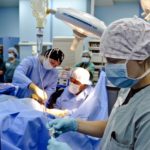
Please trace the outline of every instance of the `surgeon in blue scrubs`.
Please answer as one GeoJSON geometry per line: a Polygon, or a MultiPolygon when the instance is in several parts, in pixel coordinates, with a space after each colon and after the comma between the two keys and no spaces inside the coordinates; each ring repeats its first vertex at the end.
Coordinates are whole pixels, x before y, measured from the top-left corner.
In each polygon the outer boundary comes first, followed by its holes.
{"type": "MultiPolygon", "coordinates": [[[[150,139],[149,141],[150,133],[150,68],[150,24],[142,19],[136,17],[132,18],[126,18],[120,19],[112,23],[108,27],[104,32],[101,38],[100,50],[107,60],[107,63],[105,67],[105,70],[107,78],[114,85],[121,88],[130,88],[129,93],[124,97],[120,100],[118,99],[112,110],[108,121],[84,121],[77,119],[70,118],[60,119],[56,119],[49,123],[49,128],[54,128],[56,132],[61,134],[70,131],[76,131],[87,134],[99,137],[102,137],[101,150],[148,150],[150,147],[150,139]]],[[[61,150],[72,150],[66,143],[58,142],[54,138],[49,140],[48,150],[52,150],[54,149],[61,150]]]]}
{"type": "Polygon", "coordinates": [[[22,98],[27,97],[31,97],[43,104],[45,103],[45,100],[49,99],[49,98],[54,91],[55,93],[56,85],[57,87],[58,76],[58,72],[55,68],[61,64],[64,58],[64,54],[60,49],[56,48],[54,49],[49,49],[43,54],[45,55],[34,56],[30,56],[22,60],[22,61],[18,67],[16,69],[14,73],[13,80],[13,84],[17,85],[19,86],[18,90],[16,94],[17,97],[22,98]]]}

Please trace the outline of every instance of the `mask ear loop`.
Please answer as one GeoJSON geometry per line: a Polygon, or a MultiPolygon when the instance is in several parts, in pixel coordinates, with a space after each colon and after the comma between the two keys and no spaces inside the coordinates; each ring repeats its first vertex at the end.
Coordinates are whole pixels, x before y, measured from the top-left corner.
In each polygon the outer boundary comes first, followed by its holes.
{"type": "Polygon", "coordinates": [[[48,59],[49,59],[53,50],[52,48],[48,54],[48,59]]]}

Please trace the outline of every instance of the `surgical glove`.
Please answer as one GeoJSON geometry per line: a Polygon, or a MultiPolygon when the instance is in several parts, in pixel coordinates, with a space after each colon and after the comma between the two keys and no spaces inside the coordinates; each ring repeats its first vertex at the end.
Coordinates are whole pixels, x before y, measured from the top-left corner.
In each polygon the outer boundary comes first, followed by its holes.
{"type": "Polygon", "coordinates": [[[41,99],[40,99],[35,93],[31,95],[31,99],[32,98],[37,101],[41,104],[44,105],[44,101],[41,99]]]}
{"type": "Polygon", "coordinates": [[[33,90],[34,94],[37,96],[39,101],[43,101],[44,104],[45,100],[47,100],[47,96],[46,92],[41,89],[36,85],[33,83],[32,82],[29,86],[30,89],[33,90]]]}
{"type": "Polygon", "coordinates": [[[48,113],[58,117],[64,117],[68,115],[69,114],[68,110],[64,110],[56,109],[47,109],[47,111],[48,113]]]}
{"type": "Polygon", "coordinates": [[[55,138],[51,138],[48,142],[47,150],[73,150],[65,143],[56,141],[56,139],[55,138]]]}
{"type": "Polygon", "coordinates": [[[54,128],[55,132],[55,137],[59,136],[60,135],[63,133],[70,131],[77,131],[78,127],[78,125],[77,120],[76,120],[72,118],[62,118],[58,119],[55,119],[49,122],[48,124],[48,128],[54,128]]]}

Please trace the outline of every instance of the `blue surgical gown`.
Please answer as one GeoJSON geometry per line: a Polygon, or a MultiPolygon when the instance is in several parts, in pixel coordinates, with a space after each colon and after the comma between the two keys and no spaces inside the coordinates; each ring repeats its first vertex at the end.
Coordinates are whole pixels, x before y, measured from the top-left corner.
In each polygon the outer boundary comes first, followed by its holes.
{"type": "Polygon", "coordinates": [[[16,96],[20,98],[29,97],[31,97],[32,92],[28,87],[31,82],[32,82],[38,86],[39,86],[39,88],[43,89],[42,86],[42,82],[45,90],[48,96],[48,100],[49,98],[53,92],[55,92],[57,84],[58,78],[58,71],[55,69],[47,70],[45,69],[37,56],[31,56],[22,60],[22,61],[18,67],[16,69],[14,73],[13,80],[13,82],[14,84],[19,86],[18,92],[17,92],[16,96]],[[42,78],[42,81],[41,80],[42,78]]]}

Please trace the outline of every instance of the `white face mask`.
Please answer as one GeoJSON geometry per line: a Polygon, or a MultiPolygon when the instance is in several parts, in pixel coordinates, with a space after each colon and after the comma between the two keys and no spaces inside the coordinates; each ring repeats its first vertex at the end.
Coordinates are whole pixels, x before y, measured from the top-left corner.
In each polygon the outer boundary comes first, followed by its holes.
{"type": "Polygon", "coordinates": [[[13,54],[12,53],[8,53],[8,58],[15,58],[13,54]]]}
{"type": "Polygon", "coordinates": [[[88,63],[90,60],[90,58],[86,57],[82,57],[82,62],[84,63],[88,63]]]}
{"type": "Polygon", "coordinates": [[[78,92],[79,94],[80,89],[79,91],[80,86],[75,84],[71,82],[70,83],[68,89],[70,93],[74,94],[75,96],[78,92]]]}
{"type": "Polygon", "coordinates": [[[43,65],[46,70],[50,70],[54,68],[53,67],[49,61],[49,59],[44,59],[43,61],[43,65]]]}

